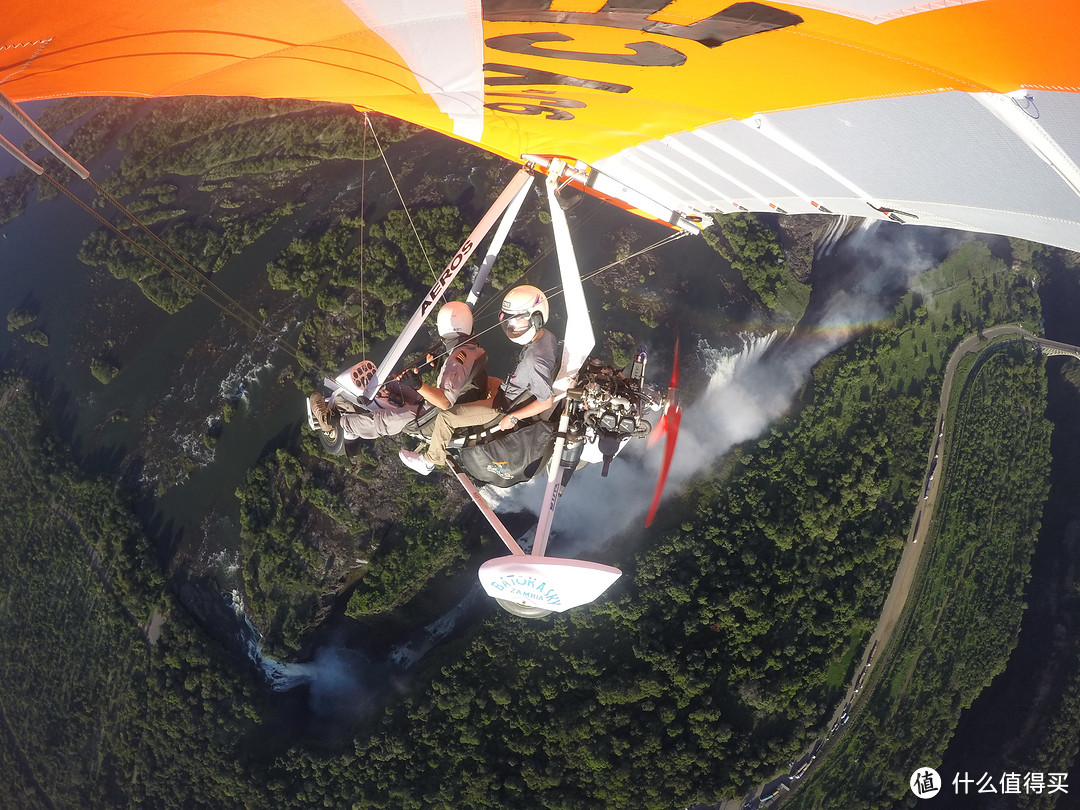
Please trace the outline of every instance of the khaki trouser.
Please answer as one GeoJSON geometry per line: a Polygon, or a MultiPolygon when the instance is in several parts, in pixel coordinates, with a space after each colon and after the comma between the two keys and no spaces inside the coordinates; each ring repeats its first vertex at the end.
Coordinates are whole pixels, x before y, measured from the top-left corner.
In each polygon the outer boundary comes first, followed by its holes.
{"type": "Polygon", "coordinates": [[[425,458],[437,466],[444,466],[446,462],[446,448],[456,428],[485,424],[503,415],[492,406],[493,399],[481,401],[457,405],[439,413],[433,424],[431,439],[425,458]]]}
{"type": "Polygon", "coordinates": [[[380,436],[392,436],[400,433],[417,418],[417,405],[376,410],[360,413],[343,413],[340,418],[340,425],[348,442],[358,439],[374,439],[380,436]]]}

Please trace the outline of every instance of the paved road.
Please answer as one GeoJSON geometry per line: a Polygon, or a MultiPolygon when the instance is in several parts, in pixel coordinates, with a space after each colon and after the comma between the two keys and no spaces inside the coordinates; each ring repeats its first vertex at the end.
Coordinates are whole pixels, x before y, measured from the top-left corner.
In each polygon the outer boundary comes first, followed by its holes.
{"type": "MultiPolygon", "coordinates": [[[[915,577],[919,561],[932,520],[944,471],[938,467],[928,489],[916,512],[904,551],[870,643],[878,642],[878,652],[884,651],[902,612],[915,577]]],[[[946,445],[951,439],[950,426],[944,424],[957,368],[961,360],[969,354],[983,352],[995,339],[1006,336],[1015,336],[1049,349],[1080,352],[1079,348],[1039,338],[1016,326],[999,326],[987,329],[962,341],[949,360],[944,377],[937,421],[938,429],[927,455],[927,473],[933,467],[935,457],[944,458],[946,445]]]]}
{"type": "MultiPolygon", "coordinates": [[[[874,649],[874,660],[878,659],[885,651],[902,613],[917,573],[921,554],[932,523],[944,470],[941,465],[947,443],[951,440],[951,426],[945,423],[957,369],[962,359],[970,354],[980,354],[999,338],[1011,336],[1033,343],[1053,354],[1072,354],[1080,359],[1080,348],[1037,337],[1016,326],[997,326],[985,330],[962,341],[954,351],[947,365],[943,381],[935,432],[927,456],[926,476],[934,475],[925,489],[913,519],[907,542],[877,624],[866,649],[874,649]]],[[[864,687],[858,694],[854,692],[855,683],[868,676],[865,665],[856,670],[855,679],[829,722],[830,727],[840,719],[842,705],[862,703],[869,690],[864,687]]],[[[724,803],[723,810],[740,806],[732,800],[732,804],[724,803]]],[[[792,788],[799,784],[792,782],[792,788]]]]}

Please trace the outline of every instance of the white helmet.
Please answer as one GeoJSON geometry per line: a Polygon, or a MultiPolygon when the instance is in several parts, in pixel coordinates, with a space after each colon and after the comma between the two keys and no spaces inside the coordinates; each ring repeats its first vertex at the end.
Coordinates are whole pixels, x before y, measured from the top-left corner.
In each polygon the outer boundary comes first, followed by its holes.
{"type": "Polygon", "coordinates": [[[473,327],[473,316],[470,308],[465,302],[457,301],[451,301],[440,308],[437,317],[437,328],[439,336],[444,338],[459,334],[467,335],[471,334],[473,327]]]}
{"type": "Polygon", "coordinates": [[[522,285],[512,289],[504,296],[500,318],[501,325],[509,340],[523,345],[531,342],[540,328],[545,324],[549,316],[549,305],[545,294],[539,289],[531,285],[522,285]]]}

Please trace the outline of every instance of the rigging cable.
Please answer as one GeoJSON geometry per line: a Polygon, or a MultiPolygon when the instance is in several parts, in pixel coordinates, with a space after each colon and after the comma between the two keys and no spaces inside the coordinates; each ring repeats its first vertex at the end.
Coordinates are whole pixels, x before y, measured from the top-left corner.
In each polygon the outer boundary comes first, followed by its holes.
{"type": "MultiPolygon", "coordinates": [[[[257,332],[264,331],[273,337],[272,332],[266,324],[213,282],[205,272],[196,267],[160,237],[152,231],[131,211],[92,178],[86,178],[92,187],[132,221],[148,236],[174,258],[194,274],[203,283],[222,297],[228,303],[228,308],[222,303],[210,298],[220,308],[257,332]]],[[[200,291],[196,284],[189,282],[165,263],[158,261],[175,275],[174,276],[200,291]]],[[[129,235],[120,233],[133,244],[137,244],[129,235]]]]}
{"type": "MultiPolygon", "coordinates": [[[[689,235],[687,231],[679,230],[642,249],[607,264],[581,277],[583,283],[631,259],[635,258],[683,237],[689,235]]],[[[520,284],[537,265],[551,254],[556,248],[552,245],[531,262],[527,268],[518,276],[516,280],[502,289],[520,284]]],[[[572,232],[576,233],[594,216],[602,209],[595,206],[592,211],[573,226],[572,232]]],[[[480,316],[498,300],[497,296],[492,296],[476,310],[475,315],[480,316]]],[[[563,292],[561,286],[557,285],[543,292],[550,298],[555,298],[563,292]]],[[[485,333],[495,327],[490,327],[480,334],[485,333]]]]}
{"type": "MultiPolygon", "coordinates": [[[[506,285],[491,296],[474,311],[474,317],[482,315],[499,300],[498,292],[523,283],[530,273],[556,249],[554,243],[538,255],[517,277],[514,281],[506,285]]],[[[576,233],[592,218],[602,209],[595,207],[572,227],[572,233],[576,233]]]]}
{"type": "MultiPolygon", "coordinates": [[[[87,170],[58,145],[19,108],[0,91],[0,106],[6,109],[44,146],[69,168],[124,214],[155,242],[194,274],[202,285],[186,277],[87,204],[46,171],[23,155],[19,160],[49,181],[59,190],[129,244],[166,270],[179,281],[227,314],[257,333],[264,332],[273,343],[303,366],[306,359],[322,373],[322,368],[279,339],[266,323],[255,316],[152,231],[132,212],[90,176],[87,170]],[[228,302],[228,307],[205,291],[208,286],[228,302]]],[[[366,133],[370,130],[432,276],[437,278],[426,250],[369,117],[365,111],[364,159],[366,164],[366,133]]],[[[647,247],[607,264],[581,278],[587,281],[620,264],[685,236],[687,232],[679,231],[647,247]]],[[[361,248],[361,336],[366,358],[366,337],[364,333],[363,272],[363,252],[361,248]]],[[[517,284],[553,251],[551,247],[534,260],[518,278],[517,284]]],[[[361,217],[363,217],[366,170],[361,178],[361,217]]],[[[544,292],[550,298],[555,298],[564,291],[557,285],[544,292]]],[[[4,140],[3,147],[18,158],[22,153],[4,140]]],[[[476,334],[477,338],[498,327],[497,322],[476,334]]],[[[599,210],[595,209],[577,224],[578,229],[599,210]]],[[[480,315],[496,298],[492,297],[476,314],[480,315]]]]}
{"type": "MultiPolygon", "coordinates": [[[[359,250],[360,291],[360,332],[362,352],[362,360],[367,360],[366,308],[364,264],[366,220],[366,205],[365,201],[366,187],[367,152],[367,129],[365,126],[363,135],[362,148],[361,195],[361,207],[360,211],[361,219],[359,250]]],[[[367,111],[364,115],[365,123],[369,124],[367,111]]]]}
{"type": "MultiPolygon", "coordinates": [[[[90,172],[62,148],[19,107],[0,91],[0,106],[10,114],[44,147],[81,179],[86,180],[97,193],[109,201],[154,241],[194,274],[201,284],[187,278],[159,257],[152,253],[69,190],[59,181],[5,140],[4,147],[34,172],[47,179],[58,189],[128,243],[159,265],[196,294],[205,298],[221,310],[258,334],[262,332],[268,336],[272,343],[292,357],[303,367],[303,361],[298,353],[282,341],[266,324],[214,283],[210,278],[149,229],[138,217],[91,177],[90,172]],[[226,301],[228,306],[210,295],[204,287],[212,289],[226,301]]],[[[319,372],[324,371],[317,363],[313,363],[319,372]]]]}
{"type": "MultiPolygon", "coordinates": [[[[234,311],[208,293],[206,289],[185,276],[134,239],[76,195],[62,183],[46,172],[41,175],[50,182],[61,192],[138,251],[167,271],[195,294],[204,298],[217,307],[226,315],[232,317],[257,333],[262,331],[279,348],[299,362],[303,362],[300,355],[287,344],[283,343],[270,328],[241,306],[237,305],[241,312],[234,311]]],[[[200,278],[206,282],[208,286],[220,292],[220,288],[208,281],[202,273],[196,270],[200,278]]]]}
{"type": "Polygon", "coordinates": [[[432,279],[437,281],[438,278],[416,226],[393,173],[377,135],[365,112],[365,120],[371,132],[384,163],[394,188],[397,193],[402,206],[429,269],[432,279]]]}
{"type": "MultiPolygon", "coordinates": [[[[609,263],[583,276],[581,280],[585,282],[625,262],[689,235],[685,230],[669,235],[648,246],[609,263]]],[[[518,278],[512,285],[516,286],[531,271],[536,264],[549,254],[555,248],[551,248],[533,262],[518,278]]],[[[561,286],[555,286],[544,292],[549,299],[555,298],[562,294],[563,290],[561,286]]],[[[473,334],[476,339],[499,327],[499,321],[482,330],[473,334]]],[[[432,359],[431,364],[437,363],[442,357],[447,356],[451,352],[444,352],[432,359]]],[[[489,298],[488,303],[498,299],[494,297],[489,298]]],[[[585,217],[579,225],[579,227],[589,218],[585,217]]]]}

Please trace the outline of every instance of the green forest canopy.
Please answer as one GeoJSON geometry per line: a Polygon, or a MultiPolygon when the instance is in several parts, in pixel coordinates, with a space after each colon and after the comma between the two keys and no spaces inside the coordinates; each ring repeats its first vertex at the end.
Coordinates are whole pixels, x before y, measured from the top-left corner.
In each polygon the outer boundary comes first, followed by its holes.
{"type": "MultiPolygon", "coordinates": [[[[165,587],[123,493],[78,471],[44,423],[27,382],[8,377],[0,386],[0,527],[8,541],[0,551],[0,699],[6,745],[0,747],[0,783],[25,806],[222,806],[507,807],[530,801],[549,807],[663,807],[736,795],[773,774],[817,736],[840,691],[829,669],[845,659],[879,609],[919,493],[941,371],[950,349],[968,331],[998,322],[1038,323],[1038,300],[1027,280],[1038,254],[1014,273],[981,242],[971,242],[922,282],[935,297],[907,296],[890,323],[821,363],[797,413],[707,475],[661,516],[666,526],[640,553],[619,561],[628,575],[603,603],[537,624],[494,613],[459,640],[435,652],[403,694],[387,694],[343,750],[316,750],[295,741],[250,746],[273,715],[247,669],[232,662],[185,613],[165,587]],[[168,616],[161,638],[153,645],[144,629],[155,614],[168,616]]],[[[304,450],[288,447],[254,467],[244,499],[246,564],[264,615],[282,613],[280,643],[291,647],[306,628],[305,599],[325,591],[317,554],[299,541],[295,511],[307,509],[338,522],[354,520],[332,496],[313,502],[304,450]],[[270,479],[278,483],[277,500],[267,499],[270,479]]],[[[418,572],[401,567],[416,556],[399,554],[370,566],[350,609],[359,617],[400,604],[418,572]]],[[[1019,361],[988,380],[1012,396],[1028,395],[1038,411],[1042,372],[1019,361]]],[[[1018,574],[1007,585],[991,669],[1007,654],[1018,574]]],[[[430,576],[453,557],[454,531],[443,532],[419,576],[430,576]]],[[[977,447],[954,471],[958,488],[979,471],[977,447]]],[[[908,692],[913,717],[933,709],[920,685],[908,692]]],[[[431,515],[401,540],[405,547],[431,535],[431,515]]],[[[768,272],[756,285],[779,297],[786,280],[768,272]]],[[[977,606],[980,595],[960,588],[953,601],[958,611],[977,606]]],[[[438,229],[453,232],[454,213],[435,208],[438,229]]],[[[983,584],[1001,574],[989,556],[978,581],[983,584]]],[[[893,775],[881,771],[878,794],[894,793],[893,775]]],[[[172,204],[171,192],[158,183],[152,189],[158,204],[172,204]]],[[[978,689],[978,678],[964,676],[962,702],[978,689]]],[[[866,773],[851,769],[852,792],[864,790],[866,773]]],[[[217,240],[192,237],[191,255],[217,240]]],[[[345,251],[349,234],[334,234],[333,250],[345,251]]],[[[958,496],[954,509],[973,509],[979,502],[958,496]]],[[[207,193],[228,193],[225,179],[207,193]]]]}

